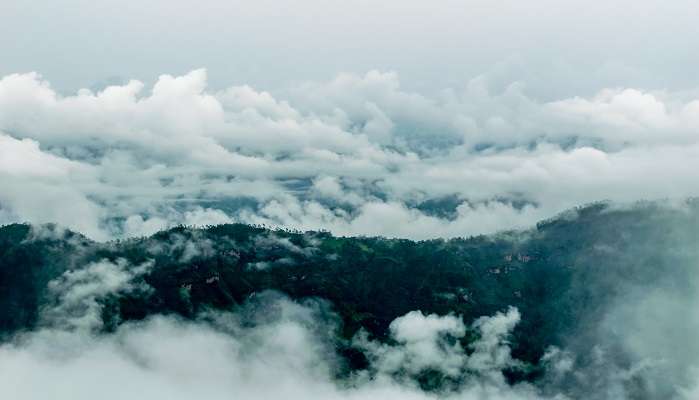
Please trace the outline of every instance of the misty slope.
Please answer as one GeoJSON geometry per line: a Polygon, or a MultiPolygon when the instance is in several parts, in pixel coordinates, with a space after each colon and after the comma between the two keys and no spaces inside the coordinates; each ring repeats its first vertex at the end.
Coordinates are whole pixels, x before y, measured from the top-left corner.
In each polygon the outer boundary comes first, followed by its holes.
{"type": "MultiPolygon", "coordinates": [[[[106,291],[99,297],[100,331],[111,332],[124,322],[159,314],[175,314],[192,320],[209,310],[237,310],[267,290],[281,291],[292,299],[320,298],[328,301],[329,315],[339,316],[341,329],[333,344],[345,362],[340,374],[367,367],[366,357],[352,346],[352,340],[361,328],[382,341],[391,341],[387,331],[392,321],[414,310],[442,315],[460,315],[467,324],[515,306],[521,314],[521,321],[514,329],[511,339],[512,355],[525,363],[503,372],[511,382],[524,380],[548,385],[541,359],[552,345],[575,352],[580,370],[595,367],[595,348],[603,345],[614,361],[603,368],[630,368],[638,358],[624,346],[624,335],[609,335],[606,328],[626,297],[665,287],[693,299],[699,244],[699,202],[693,200],[674,206],[645,203],[623,208],[605,204],[582,207],[538,224],[535,229],[462,239],[421,241],[375,238],[338,238],[324,232],[289,232],[237,224],[222,225],[199,229],[179,227],[146,238],[104,243],[92,242],[81,235],[49,226],[10,225],[0,228],[0,331],[5,337],[46,324],[39,315],[60,296],[62,276],[78,273],[105,260],[138,272],[128,290],[106,291]]],[[[676,381],[658,386],[638,377],[625,382],[627,392],[641,398],[672,393],[676,381]]],[[[418,377],[423,388],[438,388],[449,383],[443,376],[427,373],[418,377]]],[[[569,378],[563,386],[571,393],[590,383],[569,378]]],[[[604,387],[607,377],[601,376],[595,384],[604,387]]]]}

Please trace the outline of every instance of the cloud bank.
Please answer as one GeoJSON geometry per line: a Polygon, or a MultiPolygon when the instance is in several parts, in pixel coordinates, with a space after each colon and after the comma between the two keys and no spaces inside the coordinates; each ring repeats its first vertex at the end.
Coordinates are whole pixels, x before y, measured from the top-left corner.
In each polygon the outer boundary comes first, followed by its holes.
{"type": "Polygon", "coordinates": [[[576,205],[597,200],[632,201],[644,198],[677,198],[697,195],[695,171],[699,168],[699,99],[688,92],[651,91],[629,88],[608,88],[591,97],[575,97],[543,102],[527,96],[524,87],[516,82],[494,90],[494,75],[484,74],[459,87],[428,96],[403,89],[396,73],[372,71],[364,75],[342,74],[329,81],[298,84],[274,94],[243,85],[215,91],[207,90],[207,73],[202,68],[181,76],[162,75],[151,87],[134,80],[95,92],[84,88],[73,95],[60,95],[37,73],[11,74],[0,80],[0,223],[23,221],[34,223],[57,222],[99,240],[149,234],[174,224],[201,225],[236,221],[302,229],[325,229],[341,235],[382,235],[417,239],[462,236],[526,226],[576,205]]]}

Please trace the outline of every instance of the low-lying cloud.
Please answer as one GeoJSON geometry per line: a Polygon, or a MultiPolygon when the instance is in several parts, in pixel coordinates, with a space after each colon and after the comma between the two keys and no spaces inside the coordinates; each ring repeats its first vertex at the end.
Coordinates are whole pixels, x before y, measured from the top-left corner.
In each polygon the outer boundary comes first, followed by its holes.
{"type": "Polygon", "coordinates": [[[479,319],[472,328],[479,336],[468,353],[453,340],[463,337],[469,329],[458,316],[425,315],[417,311],[396,319],[390,327],[395,344],[382,344],[362,334],[355,339],[356,346],[366,353],[371,365],[369,369],[342,379],[336,377],[340,360],[333,347],[338,327],[337,319],[321,300],[309,300],[300,305],[276,293],[262,293],[235,313],[209,312],[192,321],[172,316],[152,316],[142,322],[127,322],[107,334],[102,329],[100,300],[111,294],[149,290],[139,278],[150,265],[130,266],[124,261],[111,262],[103,260],[66,273],[48,284],[56,298],[42,309],[42,325],[34,331],[21,333],[12,341],[0,344],[0,396],[15,399],[61,399],[124,398],[185,399],[195,397],[214,399],[240,398],[249,399],[287,398],[292,399],[434,399],[436,394],[422,390],[413,377],[427,370],[440,371],[460,384],[453,390],[442,394],[440,398],[477,399],[537,399],[535,387],[524,384],[509,386],[499,370],[512,364],[506,337],[520,318],[516,310],[479,319]]]}
{"type": "Polygon", "coordinates": [[[191,320],[171,315],[152,315],[142,321],[127,322],[105,331],[101,315],[104,298],[115,294],[147,292],[149,288],[140,277],[152,267],[149,262],[136,266],[121,260],[103,260],[70,270],[49,283],[50,300],[42,307],[39,326],[0,344],[0,397],[16,399],[121,399],[126,397],[164,399],[188,399],[194,397],[260,399],[397,399],[512,400],[597,398],[604,399],[632,399],[650,395],[683,400],[694,399],[697,389],[699,358],[694,340],[697,327],[695,281],[690,282],[684,292],[667,293],[665,285],[672,277],[641,292],[632,291],[616,300],[595,332],[591,332],[595,345],[581,349],[549,348],[540,361],[544,375],[534,383],[509,383],[505,371],[525,370],[530,366],[512,356],[509,342],[510,334],[520,321],[520,312],[513,307],[477,319],[468,326],[459,315],[427,315],[417,309],[395,319],[390,325],[386,340],[379,340],[360,330],[348,344],[364,354],[369,365],[349,373],[341,373],[343,360],[336,351],[340,322],[327,303],[320,299],[308,299],[300,303],[273,292],[258,293],[234,311],[208,311],[191,320]],[[432,388],[424,386],[428,378],[438,379],[432,388]],[[672,330],[673,341],[665,337],[672,330]]]}

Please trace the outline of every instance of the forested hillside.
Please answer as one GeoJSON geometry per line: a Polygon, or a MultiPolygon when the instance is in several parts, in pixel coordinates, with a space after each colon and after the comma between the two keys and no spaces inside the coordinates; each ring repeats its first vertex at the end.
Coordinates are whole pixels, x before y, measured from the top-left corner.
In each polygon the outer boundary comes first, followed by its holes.
{"type": "MultiPolygon", "coordinates": [[[[95,333],[112,331],[126,321],[141,320],[156,314],[173,314],[193,320],[212,310],[233,311],[270,291],[280,292],[295,300],[322,299],[328,314],[338,318],[339,331],[333,342],[343,361],[338,377],[367,367],[366,357],[354,347],[352,339],[361,329],[379,341],[390,341],[389,326],[393,320],[415,309],[430,314],[461,316],[466,324],[515,306],[522,316],[510,339],[513,357],[524,362],[504,372],[509,381],[544,382],[542,358],[551,346],[578,352],[581,365],[592,364],[592,348],[599,343],[599,330],[625,296],[662,286],[693,294],[699,248],[699,201],[690,201],[673,206],[646,203],[625,207],[595,204],[569,211],[528,230],[449,240],[414,241],[373,237],[337,237],[325,232],[295,232],[238,224],[199,228],[179,227],[144,238],[100,243],[54,226],[9,225],[0,228],[0,327],[4,340],[47,323],[45,310],[56,304],[67,276],[82,280],[80,273],[106,262],[119,266],[133,278],[126,289],[104,290],[97,298],[100,320],[95,333]]],[[[629,366],[634,361],[612,337],[607,337],[605,345],[620,354],[615,363],[629,366]]],[[[443,383],[440,376],[421,376],[425,389],[439,388],[443,383]]],[[[640,394],[649,389],[640,382],[630,382],[640,394]]],[[[474,338],[463,336],[464,347],[474,338]]]]}

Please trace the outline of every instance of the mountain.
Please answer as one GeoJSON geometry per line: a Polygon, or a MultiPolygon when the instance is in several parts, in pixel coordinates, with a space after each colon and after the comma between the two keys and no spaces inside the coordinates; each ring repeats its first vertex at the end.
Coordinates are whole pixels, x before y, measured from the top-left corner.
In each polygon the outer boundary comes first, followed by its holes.
{"type": "MultiPolygon", "coordinates": [[[[699,201],[689,200],[678,204],[642,203],[626,206],[598,203],[568,211],[527,230],[457,239],[418,241],[372,237],[337,237],[325,232],[297,232],[238,224],[219,225],[201,228],[177,227],[148,237],[100,243],[52,225],[36,226],[17,224],[0,227],[0,333],[4,341],[51,323],[49,310],[64,298],[61,292],[72,288],[66,282],[83,282],[96,273],[112,274],[103,286],[128,276],[128,285],[114,286],[115,290],[92,287],[99,310],[96,332],[107,334],[126,322],[143,320],[154,315],[172,315],[192,321],[213,310],[234,311],[271,293],[280,293],[300,303],[309,299],[323,303],[340,327],[332,342],[342,361],[338,377],[366,369],[369,362],[352,342],[360,331],[381,342],[390,342],[391,321],[417,309],[427,314],[460,316],[466,325],[514,306],[522,316],[509,339],[513,358],[523,361],[519,367],[503,371],[508,381],[546,385],[545,355],[553,347],[577,353],[581,368],[594,364],[594,348],[602,343],[612,354],[618,368],[632,365],[636,357],[625,349],[626,336],[600,332],[632,295],[669,287],[693,299],[699,256],[699,201]],[[99,270],[104,263],[120,268],[99,270]]],[[[642,380],[628,382],[630,390],[640,393],[663,393],[642,380]]],[[[426,389],[439,388],[445,380],[424,375],[419,382],[426,389]]],[[[467,335],[460,339],[466,348],[475,338],[467,335]]],[[[75,312],[70,306],[60,310],[75,312]]]]}

